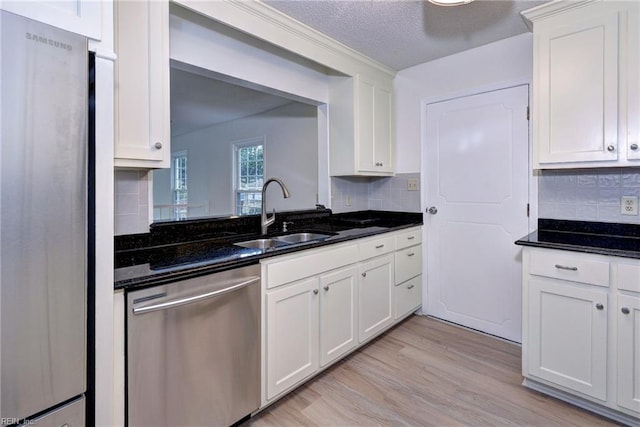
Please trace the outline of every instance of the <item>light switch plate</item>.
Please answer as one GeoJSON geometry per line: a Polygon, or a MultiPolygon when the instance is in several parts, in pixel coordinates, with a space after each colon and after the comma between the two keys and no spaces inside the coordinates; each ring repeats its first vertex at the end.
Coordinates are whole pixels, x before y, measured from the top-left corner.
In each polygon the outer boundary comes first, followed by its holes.
{"type": "Polygon", "coordinates": [[[621,201],[621,215],[638,215],[638,196],[622,196],[621,201]]]}

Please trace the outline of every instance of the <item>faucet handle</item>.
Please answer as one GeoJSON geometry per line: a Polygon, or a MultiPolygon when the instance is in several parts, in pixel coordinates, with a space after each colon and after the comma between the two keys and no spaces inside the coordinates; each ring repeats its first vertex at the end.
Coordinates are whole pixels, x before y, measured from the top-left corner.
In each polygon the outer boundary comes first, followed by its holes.
{"type": "Polygon", "coordinates": [[[290,225],[294,224],[294,222],[292,221],[283,221],[282,226],[282,230],[283,232],[287,232],[288,230],[287,228],[289,224],[290,225]]]}

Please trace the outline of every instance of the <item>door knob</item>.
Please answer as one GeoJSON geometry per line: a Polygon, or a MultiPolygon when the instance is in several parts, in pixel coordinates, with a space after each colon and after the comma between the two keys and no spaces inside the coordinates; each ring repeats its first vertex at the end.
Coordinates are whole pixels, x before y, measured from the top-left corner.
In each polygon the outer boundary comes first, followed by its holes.
{"type": "Polygon", "coordinates": [[[432,206],[428,208],[427,211],[429,214],[433,214],[433,215],[437,214],[438,210],[437,207],[433,206],[432,206]]]}

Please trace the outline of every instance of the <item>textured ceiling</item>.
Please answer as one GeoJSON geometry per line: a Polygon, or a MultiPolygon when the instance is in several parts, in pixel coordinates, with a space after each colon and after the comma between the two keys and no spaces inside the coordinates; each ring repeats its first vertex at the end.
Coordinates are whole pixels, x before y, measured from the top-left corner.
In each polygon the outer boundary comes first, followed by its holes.
{"type": "MultiPolygon", "coordinates": [[[[476,0],[468,5],[453,7],[436,6],[426,1],[404,0],[263,0],[267,4],[358,51],[394,69],[399,70],[529,31],[518,12],[546,2],[529,0],[476,0]]],[[[176,136],[219,123],[260,113],[283,105],[292,101],[283,98],[224,82],[198,74],[172,68],[171,75],[171,109],[172,135],[176,136]]]]}
{"type": "Polygon", "coordinates": [[[405,0],[262,0],[267,4],[289,16],[394,69],[399,70],[526,32],[528,28],[518,12],[548,2],[528,0],[477,0],[467,5],[451,7],[436,6],[427,1],[405,0]]]}

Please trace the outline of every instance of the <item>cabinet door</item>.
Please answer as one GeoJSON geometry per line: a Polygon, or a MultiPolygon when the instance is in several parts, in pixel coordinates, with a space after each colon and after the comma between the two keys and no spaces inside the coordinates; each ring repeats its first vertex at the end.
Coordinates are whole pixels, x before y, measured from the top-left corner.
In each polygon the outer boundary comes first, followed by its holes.
{"type": "Polygon", "coordinates": [[[630,160],[640,160],[640,4],[637,2],[629,2],[624,4],[629,8],[628,12],[627,31],[627,47],[626,51],[627,65],[627,88],[626,93],[628,97],[627,102],[627,158],[630,160]]]}
{"type": "Polygon", "coordinates": [[[422,302],[422,275],[419,275],[407,281],[396,286],[395,287],[395,320],[403,317],[413,311],[417,310],[420,306],[422,302]]]}
{"type": "Polygon", "coordinates": [[[357,268],[353,266],[320,276],[320,365],[324,366],[351,350],[358,343],[356,325],[356,296],[357,268]]]}
{"type": "Polygon", "coordinates": [[[361,264],[358,292],[359,341],[362,342],[375,335],[393,322],[393,299],[394,277],[394,254],[388,254],[370,260],[361,264]]]}
{"type": "Polygon", "coordinates": [[[586,7],[537,23],[535,30],[535,96],[534,117],[537,157],[539,164],[590,161],[609,161],[618,159],[618,12],[601,5],[586,7]]]}
{"type": "MultiPolygon", "coordinates": [[[[95,40],[100,40],[102,35],[101,15],[102,1],[90,0],[53,1],[33,0],[29,1],[19,0],[3,0],[0,5],[1,9],[68,31],[88,37],[95,40]]],[[[110,7],[110,1],[105,1],[105,6],[110,7]]]]}
{"type": "Polygon", "coordinates": [[[636,412],[640,415],[640,297],[618,295],[618,346],[617,353],[618,357],[617,378],[618,389],[617,394],[617,405],[636,412]]]}
{"type": "Polygon", "coordinates": [[[116,166],[158,168],[170,166],[169,62],[169,6],[167,0],[146,0],[142,1],[119,1],[114,3],[115,19],[115,48],[118,58],[116,62],[116,90],[115,94],[116,112],[116,135],[115,148],[116,166]]]}
{"type": "Polygon", "coordinates": [[[392,90],[357,75],[357,96],[356,135],[358,170],[362,172],[370,172],[388,174],[393,172],[392,158],[393,150],[393,137],[392,133],[393,115],[393,103],[392,90]]]}
{"type": "Polygon", "coordinates": [[[601,400],[606,401],[607,341],[607,297],[606,290],[596,289],[586,285],[576,285],[556,280],[530,277],[529,281],[528,348],[528,374],[601,400]]]}
{"type": "Polygon", "coordinates": [[[267,359],[266,363],[267,393],[267,399],[271,399],[316,372],[319,366],[319,338],[318,334],[319,322],[319,309],[318,278],[311,278],[266,293],[266,345],[267,359]]]}

